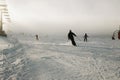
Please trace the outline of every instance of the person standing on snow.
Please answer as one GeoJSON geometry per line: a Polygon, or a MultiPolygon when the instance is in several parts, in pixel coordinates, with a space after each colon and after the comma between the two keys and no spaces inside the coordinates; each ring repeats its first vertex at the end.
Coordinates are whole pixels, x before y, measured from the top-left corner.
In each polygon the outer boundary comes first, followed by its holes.
{"type": "Polygon", "coordinates": [[[87,42],[88,35],[86,34],[88,33],[85,33],[84,38],[84,42],[87,42]]]}
{"type": "Polygon", "coordinates": [[[38,35],[34,35],[36,36],[36,40],[40,40],[39,39],[38,35]]]}
{"type": "Polygon", "coordinates": [[[76,34],[74,33],[70,30],[68,34],[68,40],[71,40],[73,46],[77,46],[75,41],[74,40],[74,35],[76,38],[76,34]]]}

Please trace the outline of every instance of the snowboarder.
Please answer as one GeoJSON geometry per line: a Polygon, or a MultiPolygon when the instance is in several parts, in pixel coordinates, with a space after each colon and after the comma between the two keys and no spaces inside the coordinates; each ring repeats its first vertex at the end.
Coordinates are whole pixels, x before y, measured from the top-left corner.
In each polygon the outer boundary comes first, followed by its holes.
{"type": "Polygon", "coordinates": [[[84,38],[84,42],[87,42],[88,35],[86,34],[88,33],[85,33],[84,38]]]}
{"type": "Polygon", "coordinates": [[[73,46],[77,46],[75,41],[74,40],[74,36],[75,36],[77,35],[70,30],[68,34],[68,40],[71,40],[73,46]]]}

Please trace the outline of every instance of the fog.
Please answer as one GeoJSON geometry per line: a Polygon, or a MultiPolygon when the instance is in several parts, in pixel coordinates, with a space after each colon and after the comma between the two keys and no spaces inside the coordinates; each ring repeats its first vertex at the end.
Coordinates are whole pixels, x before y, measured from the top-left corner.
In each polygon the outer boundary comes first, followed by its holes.
{"type": "Polygon", "coordinates": [[[32,33],[51,34],[64,34],[68,32],[70,28],[74,32],[78,34],[82,34],[86,32],[86,33],[93,34],[112,34],[113,31],[117,29],[120,23],[120,4],[119,6],[120,0],[6,0],[10,14],[10,15],[12,22],[10,27],[8,28],[11,30],[15,32],[27,32],[32,33]]]}

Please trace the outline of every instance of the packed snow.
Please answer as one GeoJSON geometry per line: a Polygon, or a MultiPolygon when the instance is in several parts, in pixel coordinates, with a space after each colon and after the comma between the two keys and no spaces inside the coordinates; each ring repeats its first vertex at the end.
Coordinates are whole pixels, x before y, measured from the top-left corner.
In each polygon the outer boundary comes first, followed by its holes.
{"type": "Polygon", "coordinates": [[[39,36],[39,40],[35,40],[35,35],[21,34],[9,34],[7,38],[3,37],[0,37],[0,80],[120,80],[120,40],[112,40],[110,36],[102,37],[99,36],[95,37],[90,36],[88,40],[90,41],[84,43],[82,37],[79,37],[79,41],[76,37],[75,39],[77,43],[77,47],[72,46],[70,41],[67,40],[67,36],[59,36],[55,37],[49,36],[39,36]]]}

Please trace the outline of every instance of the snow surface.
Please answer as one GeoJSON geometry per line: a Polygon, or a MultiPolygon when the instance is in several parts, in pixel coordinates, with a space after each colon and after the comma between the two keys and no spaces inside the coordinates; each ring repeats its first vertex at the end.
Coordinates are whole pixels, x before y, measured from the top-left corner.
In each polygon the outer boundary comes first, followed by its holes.
{"type": "Polygon", "coordinates": [[[110,37],[90,37],[88,42],[86,44],[81,38],[81,41],[77,40],[77,37],[76,39],[78,46],[79,47],[76,47],[72,46],[70,41],[68,41],[66,37],[62,36],[63,37],[56,37],[40,36],[40,40],[35,40],[35,36],[34,35],[16,34],[11,34],[6,38],[0,37],[0,80],[120,80],[120,41],[118,40],[113,40],[112,41],[110,37]]]}

